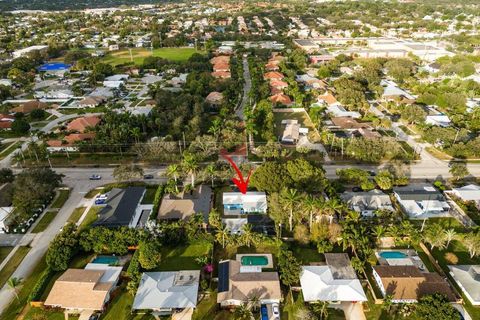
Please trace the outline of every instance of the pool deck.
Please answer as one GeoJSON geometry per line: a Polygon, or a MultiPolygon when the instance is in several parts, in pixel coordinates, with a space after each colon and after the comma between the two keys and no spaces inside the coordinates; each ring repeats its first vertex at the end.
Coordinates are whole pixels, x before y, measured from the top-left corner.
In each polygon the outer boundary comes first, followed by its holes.
{"type": "Polygon", "coordinates": [[[375,252],[375,254],[380,265],[413,265],[419,268],[421,272],[428,272],[428,270],[421,259],[418,255],[416,251],[412,249],[391,249],[387,250],[379,250],[375,252]],[[401,252],[407,256],[404,258],[391,258],[386,259],[380,256],[380,254],[385,252],[401,252]]]}
{"type": "Polygon", "coordinates": [[[262,256],[266,257],[268,261],[267,265],[263,266],[258,266],[262,268],[272,269],[273,267],[273,259],[272,254],[267,254],[267,253],[265,254],[236,254],[236,261],[242,262],[241,261],[242,257],[247,256],[262,256]]]}

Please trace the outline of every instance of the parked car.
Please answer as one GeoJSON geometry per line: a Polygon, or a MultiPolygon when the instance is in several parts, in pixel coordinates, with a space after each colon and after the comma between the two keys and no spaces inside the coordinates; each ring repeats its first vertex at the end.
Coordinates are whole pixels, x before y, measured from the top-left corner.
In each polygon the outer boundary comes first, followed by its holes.
{"type": "Polygon", "coordinates": [[[276,319],[280,319],[280,315],[279,304],[277,303],[273,303],[272,306],[272,312],[275,320],[276,319]]]}
{"type": "Polygon", "coordinates": [[[154,175],[152,174],[146,174],[142,177],[146,180],[154,179],[154,175]]]}
{"type": "Polygon", "coordinates": [[[94,174],[90,176],[89,179],[92,180],[101,180],[102,176],[101,178],[101,175],[94,174]]]}

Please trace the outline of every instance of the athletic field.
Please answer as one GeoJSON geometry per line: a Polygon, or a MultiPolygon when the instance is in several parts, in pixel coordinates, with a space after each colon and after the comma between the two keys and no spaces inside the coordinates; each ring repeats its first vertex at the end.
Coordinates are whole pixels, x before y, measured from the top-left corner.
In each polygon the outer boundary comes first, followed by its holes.
{"type": "Polygon", "coordinates": [[[151,56],[159,57],[174,61],[186,61],[192,54],[196,52],[203,53],[202,51],[197,51],[193,48],[181,47],[183,48],[165,48],[153,49],[153,51],[147,48],[135,48],[131,49],[131,55],[129,49],[110,52],[102,59],[103,62],[108,63],[115,66],[121,64],[127,63],[133,60],[134,64],[138,65],[142,64],[146,57],[151,56]]]}

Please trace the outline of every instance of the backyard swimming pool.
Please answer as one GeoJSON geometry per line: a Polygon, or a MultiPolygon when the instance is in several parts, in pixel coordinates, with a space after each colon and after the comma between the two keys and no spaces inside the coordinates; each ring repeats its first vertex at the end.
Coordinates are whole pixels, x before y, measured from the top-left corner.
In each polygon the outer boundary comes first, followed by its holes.
{"type": "Polygon", "coordinates": [[[379,254],[380,256],[381,257],[385,259],[399,259],[406,258],[407,256],[405,253],[397,251],[384,251],[379,254]]]}
{"type": "Polygon", "coordinates": [[[268,258],[265,256],[242,256],[241,259],[241,265],[246,266],[264,266],[268,265],[268,258]]]}
{"type": "Polygon", "coordinates": [[[118,264],[119,260],[119,258],[115,256],[97,256],[91,263],[99,264],[103,264],[114,265],[118,264]]]}

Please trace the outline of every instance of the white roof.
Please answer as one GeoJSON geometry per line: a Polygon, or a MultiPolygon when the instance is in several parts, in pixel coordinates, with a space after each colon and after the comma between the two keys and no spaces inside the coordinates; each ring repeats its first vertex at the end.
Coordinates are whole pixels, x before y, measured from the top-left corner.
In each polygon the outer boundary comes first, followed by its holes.
{"type": "Polygon", "coordinates": [[[120,81],[124,80],[129,79],[129,75],[125,74],[117,74],[105,78],[104,80],[107,81],[120,81]]]}
{"type": "Polygon", "coordinates": [[[104,270],[104,273],[101,278],[99,282],[116,282],[118,279],[121,273],[123,267],[119,266],[109,266],[108,264],[96,263],[89,263],[85,266],[84,270],[104,270]]]}
{"type": "Polygon", "coordinates": [[[327,107],[326,111],[329,113],[333,114],[336,117],[343,117],[360,118],[361,116],[361,114],[355,111],[346,111],[341,105],[337,104],[334,104],[327,107]]]}
{"type": "Polygon", "coordinates": [[[452,189],[453,193],[465,201],[476,201],[480,200],[480,186],[474,185],[475,184],[471,184],[458,188],[454,188],[452,189]]]}
{"type": "Polygon", "coordinates": [[[266,203],[267,201],[265,192],[256,192],[250,191],[245,194],[243,194],[240,192],[224,192],[223,195],[223,204],[238,204],[245,203],[262,202],[266,203]]]}
{"type": "Polygon", "coordinates": [[[199,270],[188,270],[185,271],[151,272],[143,273],[142,278],[133,303],[133,309],[150,309],[173,308],[195,308],[197,304],[197,300],[200,272],[199,270]]]}
{"type": "Polygon", "coordinates": [[[351,302],[358,301],[367,301],[367,298],[364,292],[361,284],[358,279],[334,279],[331,270],[329,266],[303,266],[300,281],[304,298],[304,300],[308,302],[313,301],[347,301],[351,302]]]}
{"type": "Polygon", "coordinates": [[[0,221],[5,221],[10,214],[11,213],[13,212],[14,208],[15,207],[0,207],[0,221]]]}

